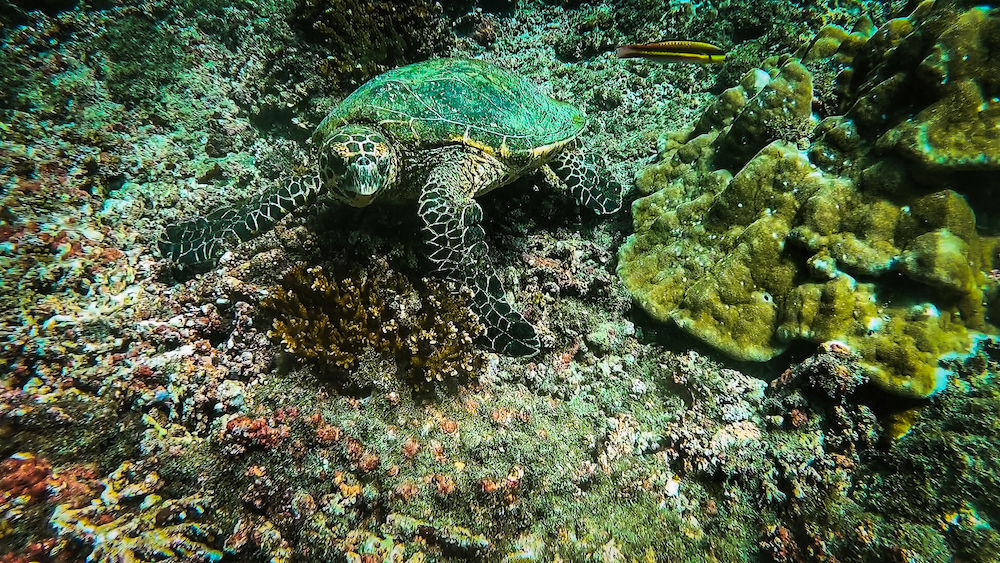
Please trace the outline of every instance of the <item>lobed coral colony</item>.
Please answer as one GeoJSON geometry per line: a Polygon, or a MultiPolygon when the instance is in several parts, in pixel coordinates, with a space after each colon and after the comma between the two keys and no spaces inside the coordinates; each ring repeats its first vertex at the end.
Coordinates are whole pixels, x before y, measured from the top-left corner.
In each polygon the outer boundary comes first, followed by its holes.
{"type": "Polygon", "coordinates": [[[740,361],[765,361],[785,351],[794,340],[821,342],[838,340],[860,355],[870,378],[886,390],[906,396],[925,397],[942,390],[948,374],[939,361],[968,352],[986,334],[996,334],[1000,308],[997,283],[998,247],[995,199],[1000,179],[1000,17],[983,7],[959,14],[927,0],[906,17],[889,21],[876,30],[865,17],[850,31],[830,24],[794,55],[771,57],[718,98],[692,129],[667,134],[658,162],[641,171],[637,184],[647,195],[633,203],[635,232],[620,251],[619,275],[642,307],[657,319],[668,321],[740,361]]]}

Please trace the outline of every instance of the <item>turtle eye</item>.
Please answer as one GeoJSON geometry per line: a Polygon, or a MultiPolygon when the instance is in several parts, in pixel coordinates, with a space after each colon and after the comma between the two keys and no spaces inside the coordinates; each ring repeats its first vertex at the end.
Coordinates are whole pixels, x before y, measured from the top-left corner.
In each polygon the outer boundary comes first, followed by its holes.
{"type": "Polygon", "coordinates": [[[322,177],[325,179],[331,179],[335,177],[339,178],[345,175],[347,171],[347,160],[338,151],[332,150],[327,150],[321,155],[320,164],[323,172],[322,177]]]}

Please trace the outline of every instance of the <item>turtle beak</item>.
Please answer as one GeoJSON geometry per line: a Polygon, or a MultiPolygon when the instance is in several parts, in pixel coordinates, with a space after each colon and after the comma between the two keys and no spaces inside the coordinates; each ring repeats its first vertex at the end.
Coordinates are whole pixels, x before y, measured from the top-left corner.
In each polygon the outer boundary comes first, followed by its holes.
{"type": "Polygon", "coordinates": [[[363,207],[369,205],[379,193],[385,184],[385,178],[374,161],[366,156],[362,156],[354,162],[347,172],[347,184],[350,188],[348,195],[348,203],[354,207],[363,207]]]}

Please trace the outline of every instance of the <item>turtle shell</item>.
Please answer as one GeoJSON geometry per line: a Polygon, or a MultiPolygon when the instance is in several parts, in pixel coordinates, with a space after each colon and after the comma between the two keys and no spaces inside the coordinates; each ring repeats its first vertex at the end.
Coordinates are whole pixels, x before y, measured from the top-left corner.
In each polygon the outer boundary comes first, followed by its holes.
{"type": "Polygon", "coordinates": [[[546,95],[527,79],[483,61],[445,58],[426,61],[394,69],[372,79],[360,87],[327,116],[314,134],[314,140],[321,141],[344,124],[377,124],[384,132],[412,150],[452,144],[463,144],[478,148],[512,164],[524,166],[548,157],[578,135],[587,122],[580,110],[546,95]]]}

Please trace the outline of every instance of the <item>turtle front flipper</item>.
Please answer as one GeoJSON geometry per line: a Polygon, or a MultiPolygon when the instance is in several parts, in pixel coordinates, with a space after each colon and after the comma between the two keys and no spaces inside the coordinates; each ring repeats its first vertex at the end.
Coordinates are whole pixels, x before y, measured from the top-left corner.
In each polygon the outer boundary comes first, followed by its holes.
{"type": "Polygon", "coordinates": [[[235,207],[224,207],[216,210],[204,218],[198,218],[165,228],[157,244],[161,256],[192,266],[215,262],[223,253],[227,247],[239,241],[247,241],[269,230],[292,209],[309,203],[319,191],[320,182],[316,176],[288,178],[277,186],[235,207]]]}
{"type": "Polygon", "coordinates": [[[497,161],[484,162],[481,155],[464,155],[468,157],[445,162],[432,171],[419,197],[418,212],[424,223],[423,229],[427,240],[429,259],[440,273],[469,287],[473,292],[473,306],[487,330],[485,337],[494,350],[514,356],[528,356],[536,354],[541,346],[534,328],[508,303],[500,280],[490,262],[484,231],[481,226],[482,210],[471,194],[480,192],[475,187],[485,189],[504,178],[502,168],[497,161]]]}
{"type": "Polygon", "coordinates": [[[621,186],[616,182],[601,174],[599,168],[592,164],[583,152],[578,149],[567,149],[558,155],[550,164],[550,168],[567,186],[577,198],[582,206],[587,208],[600,215],[615,213],[621,208],[623,196],[621,186]]]}

